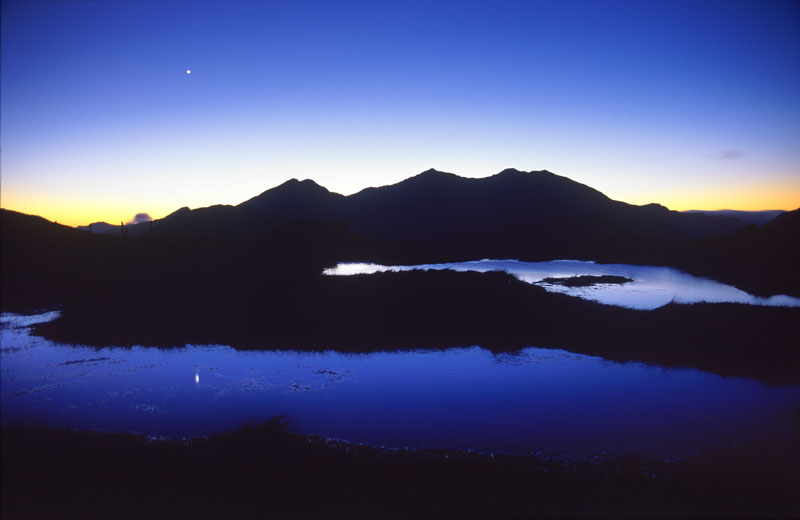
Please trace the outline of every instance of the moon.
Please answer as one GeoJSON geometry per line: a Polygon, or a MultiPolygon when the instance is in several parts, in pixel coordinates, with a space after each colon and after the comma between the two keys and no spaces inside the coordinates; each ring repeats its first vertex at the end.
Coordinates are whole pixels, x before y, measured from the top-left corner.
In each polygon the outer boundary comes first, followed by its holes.
{"type": "Polygon", "coordinates": [[[189,75],[190,75],[192,71],[190,70],[192,69],[186,69],[186,74],[189,75]]]}

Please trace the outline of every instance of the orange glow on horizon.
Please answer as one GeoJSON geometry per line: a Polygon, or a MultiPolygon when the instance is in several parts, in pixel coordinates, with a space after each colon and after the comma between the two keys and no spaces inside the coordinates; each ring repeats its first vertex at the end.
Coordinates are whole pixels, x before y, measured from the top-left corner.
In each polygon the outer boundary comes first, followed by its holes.
{"type": "MultiPolygon", "coordinates": [[[[0,200],[1,207],[23,213],[40,216],[48,220],[73,227],[101,221],[116,225],[129,222],[136,213],[146,212],[154,219],[160,219],[182,207],[198,208],[217,203],[228,203],[237,204],[243,200],[232,202],[211,200],[193,201],[177,200],[173,204],[163,198],[143,208],[140,201],[131,201],[123,199],[111,200],[86,197],[73,198],[68,194],[53,192],[44,193],[16,192],[5,189],[0,200]]],[[[664,190],[647,193],[606,193],[610,198],[637,205],[657,203],[675,211],[698,210],[718,210],[723,209],[749,211],[774,210],[793,210],[800,207],[800,181],[784,185],[772,184],[728,185],[724,188],[704,187],[700,189],[680,191],[676,190],[664,190]]]]}
{"type": "Polygon", "coordinates": [[[670,209],[678,211],[697,210],[713,211],[720,210],[758,211],[773,210],[779,210],[790,211],[800,208],[800,190],[788,191],[775,195],[768,193],[756,193],[748,194],[744,193],[722,194],[718,196],[706,197],[699,196],[695,197],[681,197],[672,202],[666,201],[661,203],[670,209]]]}
{"type": "MultiPolygon", "coordinates": [[[[128,223],[138,213],[143,211],[139,204],[110,201],[74,200],[62,199],[51,195],[39,198],[5,197],[0,202],[2,208],[28,214],[42,217],[50,221],[68,226],[75,227],[101,221],[116,225],[122,222],[128,223]]],[[[154,219],[161,219],[179,207],[167,209],[157,208],[146,212],[154,219]]]]}
{"type": "Polygon", "coordinates": [[[658,203],[672,210],[680,211],[695,210],[715,211],[720,210],[758,211],[771,210],[779,210],[790,211],[800,208],[800,178],[787,184],[771,183],[730,183],[723,186],[698,186],[693,189],[672,189],[642,194],[621,194],[611,197],[631,204],[642,205],[650,203],[658,203]]]}

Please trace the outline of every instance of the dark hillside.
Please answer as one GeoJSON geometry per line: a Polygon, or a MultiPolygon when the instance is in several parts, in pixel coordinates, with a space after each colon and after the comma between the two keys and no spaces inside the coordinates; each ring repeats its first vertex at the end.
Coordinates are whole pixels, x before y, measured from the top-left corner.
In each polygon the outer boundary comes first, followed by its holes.
{"type": "Polygon", "coordinates": [[[605,253],[603,243],[610,240],[673,239],[690,239],[729,233],[744,223],[732,217],[677,213],[657,205],[635,206],[612,200],[592,188],[546,171],[528,172],[508,169],[496,175],[480,179],[464,178],[432,169],[394,185],[367,189],[347,197],[333,193],[309,180],[291,180],[236,206],[216,206],[192,210],[182,209],[152,224],[156,236],[207,236],[256,239],[296,219],[341,221],[353,232],[369,239],[406,244],[422,252],[421,261],[477,259],[486,257],[536,259],[573,257],[605,253]]]}
{"type": "Polygon", "coordinates": [[[496,175],[480,179],[469,179],[434,170],[430,170],[392,186],[368,189],[348,197],[348,212],[344,220],[353,231],[368,236],[380,236],[413,244],[437,259],[515,258],[528,259],[576,258],[606,253],[604,243],[610,240],[619,240],[696,238],[712,234],[727,234],[742,224],[737,219],[679,214],[657,205],[634,206],[612,200],[596,190],[547,171],[529,172],[508,169],[496,175]]]}
{"type": "MultiPolygon", "coordinates": [[[[373,258],[387,262],[393,258],[409,258],[415,254],[408,248],[365,239],[348,233],[343,224],[333,221],[294,221],[268,233],[261,239],[245,239],[222,236],[160,236],[132,238],[93,234],[52,223],[42,218],[0,209],[1,242],[0,269],[2,285],[0,304],[2,311],[20,311],[88,302],[92,305],[117,305],[126,310],[146,308],[149,301],[166,300],[175,305],[173,298],[197,292],[208,307],[220,304],[214,299],[227,284],[232,298],[243,292],[245,287],[269,280],[286,285],[297,279],[317,277],[324,267],[343,259],[373,258]]],[[[209,213],[225,209],[208,208],[209,213]]],[[[178,218],[189,210],[176,212],[178,218]]]]}
{"type": "Polygon", "coordinates": [[[731,236],[721,237],[708,237],[695,244],[683,244],[681,248],[683,255],[675,264],[692,272],[718,279],[757,294],[769,294],[780,293],[800,296],[800,209],[782,213],[762,226],[750,225],[736,230],[731,236]]]}
{"type": "Polygon", "coordinates": [[[716,215],[727,216],[737,218],[746,224],[751,224],[762,225],[772,220],[784,212],[784,210],[743,211],[735,210],[717,210],[713,211],[695,210],[683,211],[688,214],[697,213],[711,215],[716,215]]]}

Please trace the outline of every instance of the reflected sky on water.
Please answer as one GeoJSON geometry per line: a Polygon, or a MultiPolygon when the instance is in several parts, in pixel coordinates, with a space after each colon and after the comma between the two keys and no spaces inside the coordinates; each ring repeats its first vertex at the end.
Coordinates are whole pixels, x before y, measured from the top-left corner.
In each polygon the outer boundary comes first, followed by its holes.
{"type": "Polygon", "coordinates": [[[387,266],[365,263],[342,263],[333,268],[326,269],[324,273],[330,275],[354,275],[388,271],[431,270],[445,270],[486,272],[491,271],[505,271],[523,281],[540,285],[548,291],[562,293],[606,304],[637,309],[654,309],[671,303],[726,302],[773,306],[800,306],[800,298],[783,295],[768,297],[758,297],[736,288],[710,279],[693,276],[674,268],[620,264],[600,264],[589,261],[561,260],[542,262],[525,262],[514,260],[482,260],[478,261],[407,266],[387,266]],[[543,282],[544,278],[564,278],[587,275],[592,276],[612,275],[628,278],[633,282],[618,284],[601,284],[585,287],[566,287],[562,285],[543,282]]]}
{"type": "Polygon", "coordinates": [[[170,350],[140,347],[100,349],[54,343],[29,334],[29,324],[58,316],[53,313],[32,318],[6,314],[2,316],[2,371],[0,399],[3,424],[34,422],[54,426],[133,432],[172,437],[203,435],[230,429],[283,413],[291,418],[295,430],[359,442],[403,448],[438,447],[519,453],[533,451],[589,453],[607,449],[626,451],[648,450],[668,455],[683,454],[729,442],[792,439],[793,418],[800,408],[800,386],[772,387],[744,378],[725,378],[693,369],[667,369],[635,363],[622,364],[559,350],[528,348],[516,353],[495,354],[480,347],[357,354],[274,351],[239,351],[226,346],[191,346],[170,350]]]}

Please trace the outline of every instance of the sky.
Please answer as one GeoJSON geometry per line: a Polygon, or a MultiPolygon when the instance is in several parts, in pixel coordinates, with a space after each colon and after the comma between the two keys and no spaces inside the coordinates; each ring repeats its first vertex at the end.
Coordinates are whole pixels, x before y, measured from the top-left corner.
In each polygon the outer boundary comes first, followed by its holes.
{"type": "Polygon", "coordinates": [[[510,167],[528,171],[545,169],[596,188],[612,198],[635,204],[658,202],[672,209],[794,209],[800,206],[800,2],[680,1],[394,1],[390,0],[305,2],[33,1],[3,0],[0,57],[0,206],[68,224],[128,221],[141,212],[158,219],[181,207],[237,204],[291,178],[310,178],[334,192],[349,194],[364,188],[395,183],[432,167],[467,177],[485,177],[510,167]]]}

